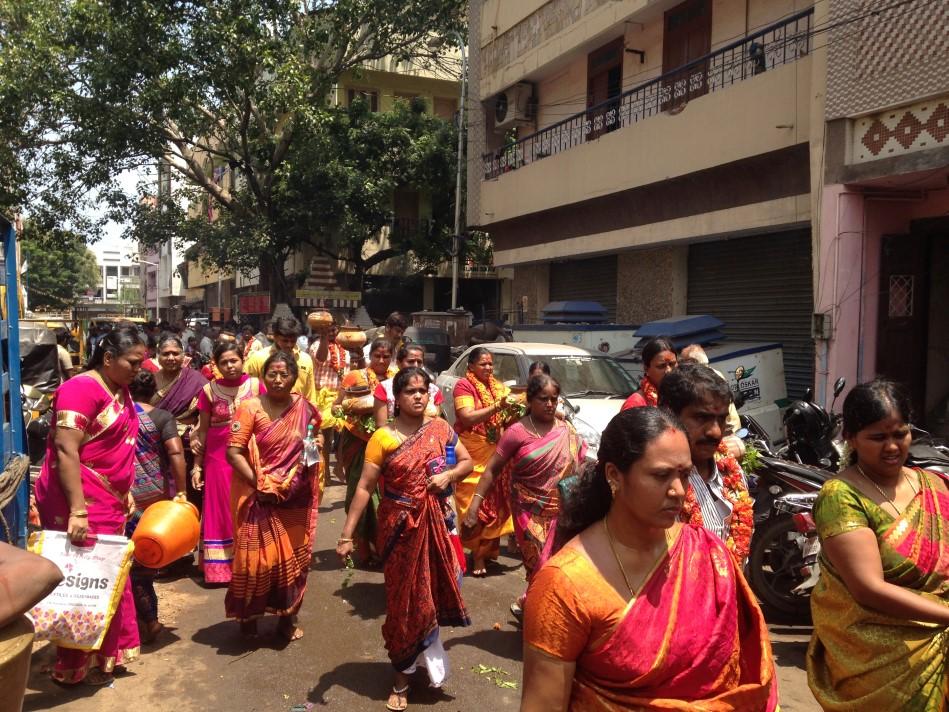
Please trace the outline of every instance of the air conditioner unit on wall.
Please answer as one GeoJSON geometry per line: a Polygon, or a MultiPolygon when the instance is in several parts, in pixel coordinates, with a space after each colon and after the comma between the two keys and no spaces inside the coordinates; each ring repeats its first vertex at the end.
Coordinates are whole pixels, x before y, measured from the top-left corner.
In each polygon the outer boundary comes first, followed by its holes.
{"type": "Polygon", "coordinates": [[[502,132],[514,126],[530,123],[533,119],[534,108],[533,99],[533,85],[526,82],[520,82],[499,93],[495,98],[495,131],[502,132]]]}

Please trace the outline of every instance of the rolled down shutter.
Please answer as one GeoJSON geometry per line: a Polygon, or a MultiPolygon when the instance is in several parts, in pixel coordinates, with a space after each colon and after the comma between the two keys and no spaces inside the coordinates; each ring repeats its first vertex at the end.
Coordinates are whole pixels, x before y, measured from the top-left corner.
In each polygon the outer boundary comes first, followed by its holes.
{"type": "Polygon", "coordinates": [[[711,314],[725,322],[724,332],[732,339],[746,341],[776,341],[782,344],[788,394],[789,398],[801,398],[805,389],[813,386],[814,358],[814,343],[811,337],[811,317],[813,309],[811,246],[810,230],[799,230],[690,245],[688,264],[688,314],[711,314]]]}
{"type": "Polygon", "coordinates": [[[615,255],[594,258],[551,263],[549,282],[549,301],[596,301],[607,309],[609,321],[615,323],[617,306],[617,260],[615,255]]]}

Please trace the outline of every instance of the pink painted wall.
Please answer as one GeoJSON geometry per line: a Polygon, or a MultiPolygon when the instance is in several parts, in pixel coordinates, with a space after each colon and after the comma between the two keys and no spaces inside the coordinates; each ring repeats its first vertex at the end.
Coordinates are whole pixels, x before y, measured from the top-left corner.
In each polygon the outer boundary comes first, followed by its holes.
{"type": "Polygon", "coordinates": [[[833,381],[840,376],[847,378],[848,387],[875,377],[881,245],[883,235],[909,233],[911,220],[949,214],[949,189],[927,192],[922,200],[903,200],[920,193],[891,194],[896,200],[867,197],[857,189],[842,185],[830,185],[823,188],[818,244],[819,257],[815,285],[815,312],[831,313],[835,332],[829,341],[817,343],[815,399],[829,407],[833,381]]]}

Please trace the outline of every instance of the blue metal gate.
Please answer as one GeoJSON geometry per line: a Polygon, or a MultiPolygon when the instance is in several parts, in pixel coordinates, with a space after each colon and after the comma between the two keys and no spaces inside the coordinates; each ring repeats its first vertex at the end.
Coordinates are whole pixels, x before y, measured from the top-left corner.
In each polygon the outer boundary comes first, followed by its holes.
{"type": "Polygon", "coordinates": [[[18,269],[16,234],[13,224],[0,214],[0,236],[2,240],[2,260],[0,264],[0,289],[3,293],[3,302],[0,308],[0,413],[0,461],[2,468],[0,475],[0,506],[0,526],[4,540],[23,547],[26,542],[30,484],[28,467],[17,468],[25,471],[19,484],[13,489],[11,463],[25,452],[25,445],[20,386],[19,312],[18,269]]]}

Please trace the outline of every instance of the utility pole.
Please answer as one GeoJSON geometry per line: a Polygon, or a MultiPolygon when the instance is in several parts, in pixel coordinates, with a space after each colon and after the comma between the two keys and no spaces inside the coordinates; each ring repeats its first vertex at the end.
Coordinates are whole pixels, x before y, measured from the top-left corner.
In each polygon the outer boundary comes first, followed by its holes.
{"type": "Polygon", "coordinates": [[[466,102],[468,65],[465,39],[459,33],[455,33],[462,56],[462,70],[459,115],[456,178],[455,215],[454,233],[452,241],[452,272],[451,309],[458,309],[459,270],[461,243],[461,226],[462,174],[464,167],[464,148],[466,120],[466,102]]]}

